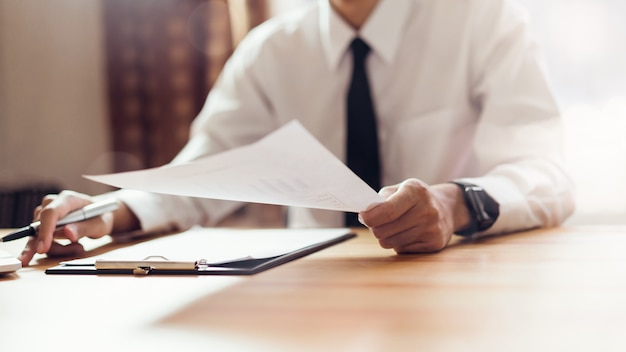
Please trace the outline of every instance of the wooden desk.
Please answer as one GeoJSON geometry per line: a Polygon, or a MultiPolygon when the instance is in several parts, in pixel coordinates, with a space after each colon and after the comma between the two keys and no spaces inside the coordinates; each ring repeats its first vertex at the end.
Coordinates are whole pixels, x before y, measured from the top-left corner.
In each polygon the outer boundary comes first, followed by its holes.
{"type": "MultiPolygon", "coordinates": [[[[131,277],[46,276],[42,271],[49,261],[0,279],[0,348],[3,352],[24,351],[231,351],[625,351],[626,344],[626,227],[579,227],[535,231],[455,244],[438,254],[399,256],[380,248],[368,234],[260,274],[249,277],[131,277]]],[[[9,243],[1,246],[17,252],[23,243],[9,243]]]]}

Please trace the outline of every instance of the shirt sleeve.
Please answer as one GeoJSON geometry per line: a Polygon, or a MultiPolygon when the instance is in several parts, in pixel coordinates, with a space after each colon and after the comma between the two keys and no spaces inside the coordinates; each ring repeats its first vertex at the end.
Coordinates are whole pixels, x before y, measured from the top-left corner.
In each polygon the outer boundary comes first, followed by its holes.
{"type": "Polygon", "coordinates": [[[481,177],[463,179],[481,186],[500,203],[500,215],[497,221],[486,233],[499,233],[537,227],[556,226],[566,219],[574,210],[573,186],[564,166],[562,134],[563,129],[560,113],[547,81],[536,44],[529,31],[528,18],[521,8],[515,6],[509,1],[494,0],[484,2],[473,18],[472,44],[473,101],[482,111],[475,135],[474,146],[481,177]]]}
{"type": "MultiPolygon", "coordinates": [[[[263,88],[258,79],[259,75],[257,65],[262,61],[259,57],[262,48],[258,44],[264,42],[253,37],[260,35],[252,33],[243,40],[226,64],[220,76],[208,96],[203,108],[192,124],[189,141],[172,162],[173,164],[186,162],[254,142],[278,127],[272,116],[271,107],[263,93],[263,88]]],[[[157,232],[173,230],[184,230],[194,225],[213,226],[243,204],[239,202],[158,194],[129,190],[116,191],[116,196],[133,211],[139,220],[143,232],[157,232]]]]}

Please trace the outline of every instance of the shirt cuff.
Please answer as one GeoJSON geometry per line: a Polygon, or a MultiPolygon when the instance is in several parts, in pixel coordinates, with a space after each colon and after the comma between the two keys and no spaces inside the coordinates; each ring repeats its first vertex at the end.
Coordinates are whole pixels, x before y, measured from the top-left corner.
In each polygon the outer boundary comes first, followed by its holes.
{"type": "Polygon", "coordinates": [[[483,232],[477,234],[482,235],[496,234],[522,230],[537,227],[541,225],[540,221],[533,217],[524,194],[522,194],[514,182],[507,178],[496,176],[484,176],[486,177],[464,178],[458,180],[479,185],[495,200],[499,203],[499,209],[500,213],[497,220],[490,228],[483,232]]]}

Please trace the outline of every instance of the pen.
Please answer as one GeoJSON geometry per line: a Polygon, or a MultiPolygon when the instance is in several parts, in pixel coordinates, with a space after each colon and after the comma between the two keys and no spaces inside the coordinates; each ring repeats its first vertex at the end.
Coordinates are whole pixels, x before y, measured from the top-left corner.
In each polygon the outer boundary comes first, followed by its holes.
{"type": "MultiPolygon", "coordinates": [[[[111,198],[106,200],[93,203],[86,206],[69,214],[57,222],[57,228],[67,224],[81,221],[105,214],[105,213],[113,211],[117,209],[119,205],[116,199],[111,198]]],[[[40,225],[40,221],[36,221],[27,226],[21,228],[1,238],[0,242],[6,242],[29,236],[34,236],[37,232],[40,225]]]]}

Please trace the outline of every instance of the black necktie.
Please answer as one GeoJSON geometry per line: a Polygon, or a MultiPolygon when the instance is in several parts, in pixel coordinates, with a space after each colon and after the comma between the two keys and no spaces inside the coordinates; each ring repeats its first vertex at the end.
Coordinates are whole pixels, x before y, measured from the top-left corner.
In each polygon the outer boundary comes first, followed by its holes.
{"type": "MultiPolygon", "coordinates": [[[[353,56],[353,72],[347,96],[347,166],[377,192],[381,188],[380,175],[380,167],[376,121],[365,65],[366,58],[370,50],[369,46],[357,36],[351,44],[351,48],[353,56]]],[[[357,213],[345,213],[345,226],[361,226],[357,219],[357,213]]]]}

